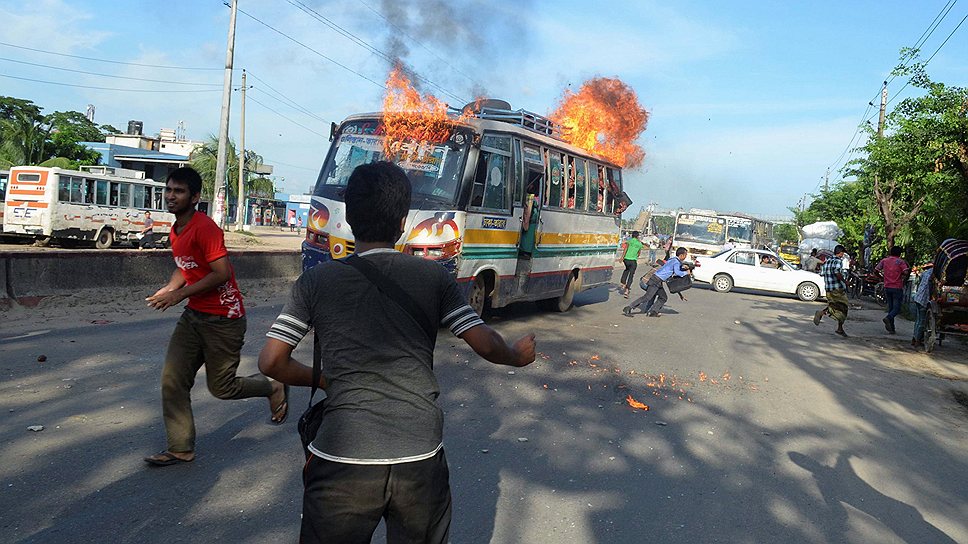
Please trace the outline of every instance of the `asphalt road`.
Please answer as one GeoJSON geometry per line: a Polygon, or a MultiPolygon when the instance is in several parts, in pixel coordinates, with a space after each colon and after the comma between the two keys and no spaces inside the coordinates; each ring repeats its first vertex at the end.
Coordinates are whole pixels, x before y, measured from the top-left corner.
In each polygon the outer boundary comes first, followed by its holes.
{"type": "MultiPolygon", "coordinates": [[[[692,289],[687,303],[674,298],[662,318],[621,317],[622,298],[606,288],[582,293],[573,312],[548,315],[529,303],[498,312],[491,323],[508,337],[535,331],[541,355],[535,365],[517,370],[489,365],[442,330],[436,362],[446,414],[445,442],[455,503],[452,539],[455,543],[826,542],[968,543],[968,410],[956,402],[957,391],[966,392],[963,346],[946,342],[949,362],[939,365],[904,348],[904,336],[888,337],[875,326],[881,315],[873,310],[854,312],[847,341],[834,336],[829,322],[816,327],[809,320],[817,306],[782,297],[692,289]],[[650,408],[632,409],[628,396],[650,408]]],[[[200,375],[194,395],[199,440],[194,464],[150,470],[140,458],[164,448],[158,383],[163,353],[178,314],[138,312],[100,325],[95,310],[49,321],[4,322],[0,331],[0,538],[5,542],[296,542],[300,516],[302,456],[294,426],[309,392],[295,392],[292,416],[282,428],[270,425],[265,400],[217,401],[205,389],[200,375]]],[[[240,372],[253,373],[263,333],[280,308],[272,301],[250,308],[248,339],[240,372]]]]}

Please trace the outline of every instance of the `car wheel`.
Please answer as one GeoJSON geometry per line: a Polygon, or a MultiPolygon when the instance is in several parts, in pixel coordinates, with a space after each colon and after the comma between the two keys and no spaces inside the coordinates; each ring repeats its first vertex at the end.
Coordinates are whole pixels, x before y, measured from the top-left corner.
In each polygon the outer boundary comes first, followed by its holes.
{"type": "Polygon", "coordinates": [[[820,291],[818,286],[810,282],[804,282],[798,286],[796,293],[800,300],[810,302],[817,300],[819,297],[820,291]]]}
{"type": "Polygon", "coordinates": [[[725,274],[718,274],[713,278],[712,285],[714,290],[718,292],[725,293],[730,291],[733,287],[733,281],[731,277],[725,274]]]}

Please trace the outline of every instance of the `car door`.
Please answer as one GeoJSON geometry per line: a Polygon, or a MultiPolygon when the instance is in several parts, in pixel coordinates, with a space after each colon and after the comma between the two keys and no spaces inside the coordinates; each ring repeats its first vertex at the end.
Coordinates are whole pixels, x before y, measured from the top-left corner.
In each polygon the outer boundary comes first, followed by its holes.
{"type": "Polygon", "coordinates": [[[735,287],[760,289],[759,270],[757,267],[757,258],[755,253],[750,251],[737,251],[729,257],[725,269],[732,276],[735,287]]]}
{"type": "MultiPolygon", "coordinates": [[[[759,272],[760,288],[765,290],[781,292],[791,292],[787,285],[791,276],[787,273],[791,271],[778,268],[776,264],[764,264],[761,258],[756,260],[759,272]]],[[[770,254],[764,253],[759,256],[761,257],[765,255],[769,257],[776,257],[770,254]]],[[[777,264],[781,263],[778,258],[777,264]]]]}

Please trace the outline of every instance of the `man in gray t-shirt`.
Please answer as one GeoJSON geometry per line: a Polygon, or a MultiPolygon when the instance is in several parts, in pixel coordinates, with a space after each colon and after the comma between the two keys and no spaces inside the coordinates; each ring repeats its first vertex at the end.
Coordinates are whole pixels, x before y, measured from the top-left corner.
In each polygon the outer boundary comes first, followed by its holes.
{"type": "MultiPolygon", "coordinates": [[[[327,392],[325,414],[305,469],[301,542],[368,542],[381,517],[387,521],[388,542],[448,542],[451,506],[448,471],[442,445],[443,414],[436,402],[440,392],[433,370],[434,341],[409,313],[388,297],[354,267],[340,262],[326,262],[305,272],[294,285],[288,302],[268,333],[268,339],[258,361],[263,373],[289,385],[312,386],[312,368],[290,358],[295,346],[314,328],[321,349],[323,377],[319,385],[327,392]]],[[[453,277],[438,263],[399,253],[394,248],[410,206],[410,185],[405,173],[392,163],[383,162],[359,166],[350,177],[345,193],[346,217],[355,235],[357,255],[376,267],[416,301],[419,310],[433,323],[444,325],[486,359],[497,364],[524,366],[535,360],[534,335],[525,336],[509,347],[501,335],[483,323],[461,294],[453,277]]]]}

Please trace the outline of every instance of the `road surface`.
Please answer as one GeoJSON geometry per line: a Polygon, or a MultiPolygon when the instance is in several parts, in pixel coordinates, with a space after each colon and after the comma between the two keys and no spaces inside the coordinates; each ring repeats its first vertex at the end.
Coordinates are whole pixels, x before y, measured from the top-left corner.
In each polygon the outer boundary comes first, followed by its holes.
{"type": "MultiPolygon", "coordinates": [[[[438,343],[436,364],[446,416],[445,441],[455,502],[452,535],[453,543],[824,542],[968,542],[968,409],[958,402],[968,389],[964,344],[947,343],[934,358],[908,349],[910,322],[900,322],[898,337],[885,335],[877,309],[853,310],[846,340],[833,335],[830,322],[815,328],[810,319],[818,305],[746,292],[720,294],[699,287],[688,292],[688,303],[672,298],[662,318],[621,317],[624,298],[602,287],[579,295],[574,311],[550,315],[527,303],[497,312],[490,323],[510,338],[535,331],[541,356],[532,366],[518,370],[489,365],[443,330],[438,343]],[[630,407],[628,397],[649,407],[648,411],[630,407]]],[[[164,448],[159,389],[160,363],[178,311],[159,314],[134,306],[123,311],[76,308],[34,316],[22,312],[0,327],[0,512],[0,533],[4,542],[296,542],[300,517],[302,455],[294,427],[309,392],[294,392],[292,417],[281,427],[271,426],[265,400],[217,401],[208,394],[200,375],[193,396],[199,435],[197,460],[192,464],[151,470],[140,459],[164,448]]],[[[281,291],[252,299],[241,373],[252,373],[265,331],[280,308],[281,291]]],[[[308,361],[309,345],[301,345],[296,354],[308,361]]]]}

